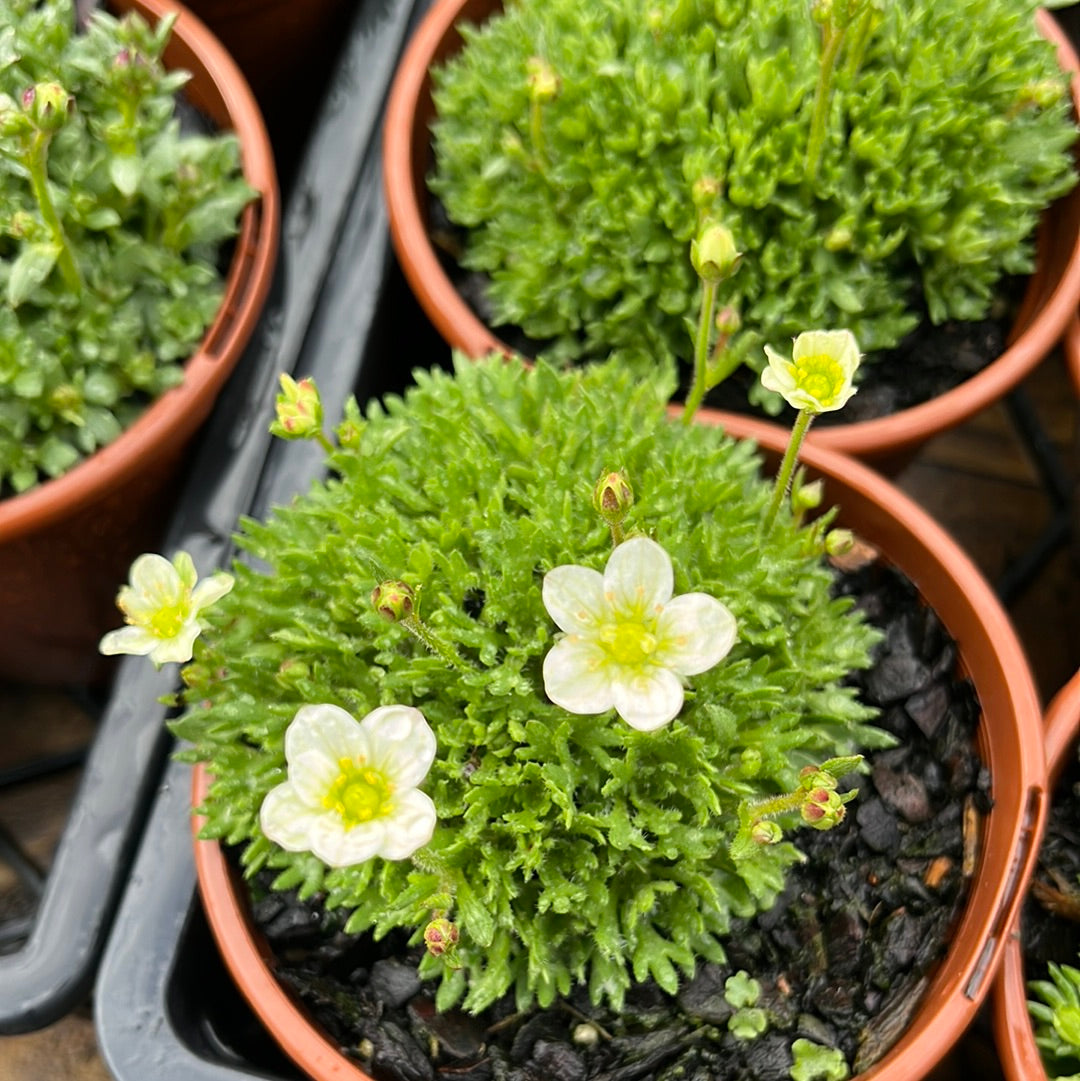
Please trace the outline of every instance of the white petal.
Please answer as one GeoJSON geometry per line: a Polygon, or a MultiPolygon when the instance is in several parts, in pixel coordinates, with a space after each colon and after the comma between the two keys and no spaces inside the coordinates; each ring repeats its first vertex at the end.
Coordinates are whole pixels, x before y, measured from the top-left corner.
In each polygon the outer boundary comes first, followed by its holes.
{"type": "Polygon", "coordinates": [[[670,722],[681,710],[684,699],[684,690],[677,676],[668,669],[654,666],[636,671],[627,678],[621,678],[613,681],[614,702],[616,711],[630,726],[640,731],[653,731],[670,722]]]}
{"type": "Polygon", "coordinates": [[[671,597],[673,589],[673,571],[670,557],[658,543],[646,537],[633,537],[616,547],[609,559],[604,572],[605,591],[616,612],[620,617],[641,619],[647,615],[654,616],[671,597]]]}
{"type": "Polygon", "coordinates": [[[425,778],[434,760],[437,748],[436,737],[420,710],[402,705],[389,705],[378,708],[367,715],[361,723],[370,741],[371,764],[384,771],[389,781],[397,788],[413,788],[425,778]]]}
{"type": "Polygon", "coordinates": [[[433,834],[437,819],[435,807],[432,801],[425,793],[413,789],[395,797],[393,814],[384,819],[385,831],[381,846],[377,854],[386,859],[396,860],[406,858],[429,842],[433,834]]]}
{"type": "Polygon", "coordinates": [[[172,606],[183,596],[185,588],[180,576],[171,563],[160,555],[150,553],[139,556],[131,566],[129,577],[130,585],[120,592],[127,595],[128,603],[133,601],[140,606],[145,605],[154,610],[167,605],[172,606]]]}
{"type": "Polygon", "coordinates": [[[370,753],[369,739],[359,723],[346,711],[338,706],[324,703],[303,706],[297,712],[285,733],[284,748],[290,781],[295,785],[298,796],[309,806],[321,807],[329,788],[340,772],[340,759],[368,761],[370,753]]]}
{"type": "Polygon", "coordinates": [[[731,649],[736,639],[737,630],[735,618],[727,607],[715,598],[703,593],[690,593],[676,597],[666,605],[658,623],[657,636],[661,644],[656,658],[657,662],[684,676],[701,673],[716,665],[731,649]]]}
{"type": "Polygon", "coordinates": [[[551,701],[570,712],[577,714],[592,714],[606,712],[614,705],[610,679],[611,666],[609,659],[601,648],[584,639],[568,636],[557,643],[545,656],[543,667],[544,688],[551,701]]]}
{"type": "Polygon", "coordinates": [[[311,851],[326,864],[333,867],[346,867],[361,863],[379,854],[385,843],[387,819],[376,819],[347,829],[339,828],[340,820],[336,815],[328,815],[325,828],[314,837],[311,851]]]}
{"type": "Polygon", "coordinates": [[[259,820],[262,831],[268,838],[284,849],[292,852],[313,851],[313,845],[317,839],[324,838],[329,831],[344,832],[344,825],[339,816],[311,806],[300,797],[291,781],[286,781],[272,789],[264,798],[260,808],[259,820]]]}
{"type": "Polygon", "coordinates": [[[107,633],[101,639],[98,649],[104,655],[126,654],[143,656],[148,654],[159,644],[159,639],[141,627],[127,626],[107,633]]]}
{"type": "Polygon", "coordinates": [[[197,572],[190,554],[185,551],[177,551],[174,556],[172,564],[180,580],[186,588],[190,589],[194,587],[197,581],[197,572]]]}
{"type": "Polygon", "coordinates": [[[191,600],[193,609],[196,613],[211,605],[229,592],[233,588],[234,582],[233,576],[224,572],[217,572],[196,585],[193,591],[191,600]]]}
{"type": "Polygon", "coordinates": [[[158,665],[171,662],[184,663],[192,659],[193,651],[193,645],[200,632],[200,626],[193,620],[188,620],[176,634],[169,638],[159,639],[157,644],[150,654],[151,660],[158,665]]]}
{"type": "Polygon", "coordinates": [[[542,597],[544,605],[550,616],[561,630],[570,633],[591,633],[598,625],[610,620],[610,607],[604,596],[604,578],[598,571],[572,564],[555,567],[545,575],[542,587],[542,597]]]}

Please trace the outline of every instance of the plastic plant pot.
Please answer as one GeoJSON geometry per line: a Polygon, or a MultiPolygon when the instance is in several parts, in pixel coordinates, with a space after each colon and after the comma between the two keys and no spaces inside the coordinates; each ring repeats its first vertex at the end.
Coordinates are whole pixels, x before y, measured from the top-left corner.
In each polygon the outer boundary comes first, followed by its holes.
{"type": "MultiPolygon", "coordinates": [[[[433,164],[428,126],[434,114],[429,69],[457,53],[463,46],[457,23],[480,23],[502,8],[499,0],[437,0],[410,44],[396,78],[387,110],[384,175],[394,245],[408,280],[427,316],[451,345],[473,356],[510,351],[473,312],[443,269],[428,234],[426,176],[433,164]]],[[[984,369],[949,392],[923,404],[875,420],[812,430],[808,438],[815,444],[852,455],[890,473],[897,472],[929,438],[953,428],[997,400],[1020,382],[1056,344],[1080,297],[1080,188],[1076,188],[1045,211],[1039,232],[1037,266],[1030,279],[1005,352],[984,369]]],[[[1073,100],[1080,112],[1080,62],[1073,47],[1052,17],[1040,10],[1038,27],[1056,45],[1062,69],[1072,73],[1073,100]]]]}
{"type": "Polygon", "coordinates": [[[235,131],[240,141],[244,176],[260,195],[243,212],[219,313],[185,367],[183,383],[160,397],[124,434],[61,477],[0,503],[0,678],[36,683],[83,684],[99,680],[112,669],[96,652],[97,639],[115,622],[114,595],[134,554],[154,548],[167,522],[186,450],[236,364],[257,323],[272,281],[279,237],[279,197],[273,155],[262,117],[245,79],[223,47],[196,17],[171,0],[116,0],[117,13],[135,9],[153,24],[169,11],[180,11],[164,60],[169,68],[183,68],[193,75],[184,92],[189,102],[221,128],[235,131]]]}
{"type": "MultiPolygon", "coordinates": [[[[1036,1043],[1028,1011],[1024,959],[1018,923],[1008,936],[1002,964],[995,984],[993,1002],[993,1030],[1000,1061],[1007,1081],[1046,1081],[1047,1075],[1036,1043]]],[[[1050,792],[1077,752],[1077,739],[1080,734],[1080,672],[1056,694],[1046,712],[1045,744],[1050,792]]]]}
{"type": "MultiPolygon", "coordinates": [[[[949,947],[905,1033],[877,1064],[860,1075],[860,1081],[906,1081],[925,1076],[962,1034],[985,997],[1036,854],[1034,842],[1043,821],[1046,789],[1040,706],[1027,661],[1004,612],[978,571],[941,528],[889,482],[859,463],[822,447],[806,447],[802,460],[810,474],[825,479],[825,505],[840,505],[840,522],[870,542],[911,579],[958,644],[961,668],[973,682],[983,710],[978,733],[979,750],[992,778],[993,809],[984,821],[978,865],[970,886],[967,904],[951,937],[949,947]]],[[[253,927],[244,889],[216,842],[195,840],[195,858],[204,907],[223,958],[249,1004],[284,1051],[314,1081],[370,1081],[367,1074],[314,1025],[302,1007],[278,984],[268,964],[269,950],[253,927]]],[[[774,464],[787,443],[787,432],[769,423],[704,411],[702,421],[721,425],[733,435],[756,440],[774,464]]],[[[196,770],[193,795],[195,806],[203,800],[207,777],[196,770]]]]}
{"type": "Polygon", "coordinates": [[[1066,364],[1076,395],[1080,400],[1080,315],[1074,313],[1069,320],[1062,339],[1062,345],[1066,364]]]}

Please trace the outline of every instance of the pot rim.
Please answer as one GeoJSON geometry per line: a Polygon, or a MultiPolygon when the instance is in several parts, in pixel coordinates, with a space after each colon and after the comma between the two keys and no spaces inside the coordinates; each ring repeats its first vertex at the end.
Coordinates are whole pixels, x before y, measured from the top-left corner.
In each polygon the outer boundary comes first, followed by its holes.
{"type": "Polygon", "coordinates": [[[179,14],[165,55],[168,68],[185,67],[193,76],[184,91],[224,130],[234,130],[239,139],[244,177],[259,194],[243,211],[218,313],[185,366],[183,381],[162,395],[117,439],[60,476],[19,495],[0,500],[0,544],[25,537],[95,502],[145,469],[169,449],[183,443],[202,423],[254,330],[271,285],[279,240],[280,200],[272,148],[262,115],[246,80],[223,46],[197,17],[175,0],[113,0],[111,6],[122,11],[135,9],[153,25],[171,11],[179,14]]]}
{"type": "MultiPolygon", "coordinates": [[[[811,430],[808,441],[863,459],[899,464],[932,436],[956,426],[1011,391],[1056,345],[1080,299],[1080,232],[1073,219],[1080,218],[1080,189],[1079,185],[1045,211],[1039,233],[1036,268],[1031,277],[1006,350],[979,373],[932,400],[878,419],[811,430]],[[1056,219],[1064,216],[1072,221],[1072,228],[1056,219]],[[1063,263],[1056,280],[1052,274],[1058,263],[1063,263]]],[[[445,273],[428,236],[420,195],[430,142],[426,121],[431,112],[429,68],[459,49],[455,23],[486,15],[499,0],[436,0],[407,47],[388,98],[384,139],[384,186],[394,247],[408,281],[429,319],[448,343],[471,356],[512,352],[471,310],[445,273]]],[[[1055,44],[1062,69],[1071,74],[1070,87],[1075,111],[1080,115],[1080,60],[1069,39],[1049,12],[1041,8],[1036,15],[1039,31],[1055,44]]]]}
{"type": "MultiPolygon", "coordinates": [[[[1020,925],[1020,909],[1010,930],[1001,967],[995,983],[993,999],[993,1028],[995,1042],[1006,1081],[1045,1081],[1047,1077],[1035,1039],[1027,1007],[1027,993],[1020,925]]],[[[1046,712],[1045,736],[1048,776],[1048,792],[1052,794],[1055,785],[1073,756],[1080,729],[1080,672],[1076,673],[1054,697],[1046,712]]]]}
{"type": "MultiPolygon", "coordinates": [[[[855,1081],[912,1081],[941,1059],[971,1022],[988,989],[1037,853],[1036,841],[1045,815],[1045,768],[1039,700],[1025,655],[1005,612],[980,572],[943,529],[913,501],[868,467],[821,446],[805,446],[801,461],[811,475],[821,475],[826,483],[826,501],[841,504],[841,518],[874,544],[911,579],[957,641],[963,665],[975,683],[983,709],[978,745],[991,774],[995,811],[983,822],[981,854],[964,911],[910,1026],[894,1047],[855,1081]]],[[[214,937],[232,976],[275,1040],[315,1081],[370,1081],[370,1077],[341,1053],[273,977],[267,963],[268,947],[254,937],[248,913],[218,842],[197,839],[203,821],[194,816],[195,858],[201,896],[214,937]]],[[[775,457],[784,451],[788,432],[769,422],[702,409],[699,419],[720,426],[735,437],[752,439],[775,457]]],[[[204,766],[198,766],[193,779],[193,807],[202,803],[208,782],[204,766]]]]}

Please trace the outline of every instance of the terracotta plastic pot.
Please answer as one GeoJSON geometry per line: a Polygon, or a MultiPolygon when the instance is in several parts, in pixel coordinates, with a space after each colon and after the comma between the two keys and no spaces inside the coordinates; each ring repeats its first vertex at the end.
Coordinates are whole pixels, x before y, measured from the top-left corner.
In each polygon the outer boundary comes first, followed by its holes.
{"type": "MultiPolygon", "coordinates": [[[[442,267],[427,233],[427,193],[425,177],[433,165],[428,124],[434,115],[429,70],[462,49],[457,23],[480,23],[503,6],[499,0],[436,0],[403,57],[388,101],[384,153],[384,180],[394,247],[410,285],[433,324],[451,346],[473,356],[510,351],[471,310],[442,267]]],[[[1045,211],[1039,232],[1037,264],[1012,330],[1008,349],[985,369],[952,390],[928,402],[876,420],[814,429],[808,437],[815,443],[863,459],[890,473],[899,470],[929,438],[956,426],[1006,394],[1030,372],[1057,343],[1080,298],[1080,188],[1076,188],[1045,211]]],[[[1072,73],[1073,102],[1080,112],[1080,62],[1071,44],[1052,17],[1040,10],[1038,28],[1056,45],[1062,69],[1072,73]]]]}
{"type": "MultiPolygon", "coordinates": [[[[918,1081],[947,1053],[973,1018],[990,985],[1012,919],[1037,854],[1034,843],[1043,823],[1046,785],[1039,702],[1028,665],[1006,615],[976,568],[942,529],[902,493],[870,469],[824,448],[807,447],[802,459],[809,472],[826,480],[826,505],[840,504],[842,522],[872,543],[909,576],[958,642],[962,667],[973,682],[984,710],[978,734],[980,751],[991,773],[993,808],[983,824],[979,861],[966,906],[943,960],[905,1034],[878,1064],[860,1076],[860,1081],[918,1081]]],[[[271,952],[253,928],[243,886],[230,869],[217,842],[195,840],[196,862],[201,893],[212,931],[234,979],[275,1040],[314,1081],[368,1081],[368,1075],[339,1052],[335,1043],[314,1025],[302,1007],[277,983],[267,962],[271,952]]],[[[765,422],[704,411],[702,421],[720,424],[735,436],[754,438],[775,461],[787,442],[787,432],[765,422]]],[[[205,798],[207,777],[197,769],[193,797],[196,806],[205,798]]]]}
{"type": "MultiPolygon", "coordinates": [[[[1007,940],[1002,963],[994,988],[993,1011],[994,1036],[1002,1068],[1007,1081],[1046,1081],[1047,1076],[1036,1044],[1027,1006],[1026,980],[1019,925],[1015,924],[1007,940]]],[[[1048,771],[1048,787],[1050,792],[1077,752],[1077,741],[1080,736],[1080,672],[1052,700],[1046,714],[1045,743],[1048,771]]]]}
{"type": "Polygon", "coordinates": [[[1062,345],[1067,368],[1074,388],[1079,399],[1080,397],[1080,314],[1074,313],[1068,322],[1062,341],[1062,345]]]}
{"type": "Polygon", "coordinates": [[[221,128],[235,131],[241,143],[244,175],[260,196],[244,210],[220,311],[185,368],[183,382],[156,401],[122,436],[61,477],[0,503],[0,678],[42,683],[89,683],[109,670],[95,648],[102,633],[119,622],[113,599],[134,555],[154,547],[167,521],[186,447],[206,416],[255,328],[271,283],[279,235],[279,197],[273,157],[263,120],[248,85],[227,52],[198,19],[172,0],[116,0],[115,11],[137,10],[152,23],[171,11],[180,11],[165,57],[166,66],[186,69],[194,75],[184,91],[190,102],[221,128]]]}

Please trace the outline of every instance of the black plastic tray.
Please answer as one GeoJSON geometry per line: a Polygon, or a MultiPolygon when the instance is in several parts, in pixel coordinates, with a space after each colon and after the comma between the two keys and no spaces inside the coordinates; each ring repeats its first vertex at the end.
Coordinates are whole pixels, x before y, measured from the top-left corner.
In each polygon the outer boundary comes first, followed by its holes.
{"type": "MultiPolygon", "coordinates": [[[[218,403],[201,443],[162,550],[187,549],[203,573],[231,558],[231,535],[239,514],[257,510],[273,497],[270,474],[286,489],[297,486],[317,468],[318,455],[306,444],[278,445],[267,433],[280,371],[308,374],[315,366],[327,403],[341,403],[359,376],[358,364],[348,358],[353,342],[366,339],[386,255],[385,227],[376,162],[385,93],[415,12],[412,0],[362,0],[342,46],[314,127],[293,176],[284,216],[281,255],[271,297],[255,336],[218,403]],[[352,320],[319,317],[334,299],[345,304],[352,320]]],[[[163,726],[166,710],[157,700],[175,688],[175,665],[156,672],[143,658],[127,658],[119,666],[26,942],[16,951],[0,957],[0,1033],[9,1034],[42,1028],[75,1007],[89,992],[171,744],[163,726]]],[[[145,1081],[148,1071],[129,1075],[145,1081]]]]}
{"type": "MultiPolygon", "coordinates": [[[[296,261],[286,260],[286,274],[307,296],[308,321],[280,328],[281,356],[291,358],[285,367],[317,380],[328,417],[339,416],[345,397],[354,392],[360,400],[403,387],[413,366],[448,358],[448,351],[417,310],[391,254],[382,188],[378,117],[401,46],[425,4],[401,0],[394,6],[363,5],[287,212],[286,254],[304,242],[312,249],[310,208],[324,230],[333,226],[332,259],[320,283],[312,280],[296,261]],[[337,164],[343,138],[356,139],[359,124],[367,127],[366,144],[348,172],[337,164]],[[320,186],[333,167],[335,195],[347,194],[342,214],[331,224],[320,186]]],[[[102,964],[94,994],[99,1048],[117,1081],[221,1081],[241,1077],[288,1079],[298,1076],[239,998],[218,957],[196,897],[190,828],[190,768],[170,761],[160,786],[102,964]]],[[[321,471],[323,453],[311,443],[275,441],[260,457],[256,483],[245,477],[244,491],[254,493],[239,510],[256,515],[304,490],[321,471]]],[[[193,551],[200,566],[211,556],[220,563],[229,553],[228,537],[238,514],[237,500],[221,492],[217,480],[204,491],[193,493],[193,511],[176,543],[193,551]]],[[[273,381],[269,379],[259,399],[251,398],[247,415],[256,433],[263,432],[272,414],[273,381]]],[[[162,710],[144,699],[142,722],[160,730],[162,710]]],[[[216,460],[209,454],[196,468],[212,476],[216,460]]],[[[229,470],[237,468],[229,448],[229,470]]]]}

